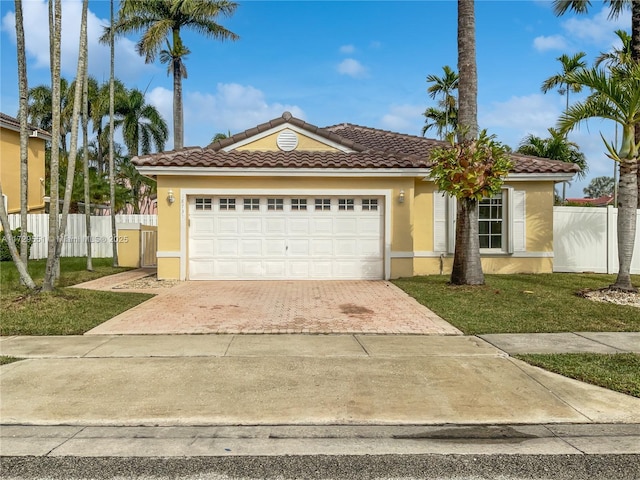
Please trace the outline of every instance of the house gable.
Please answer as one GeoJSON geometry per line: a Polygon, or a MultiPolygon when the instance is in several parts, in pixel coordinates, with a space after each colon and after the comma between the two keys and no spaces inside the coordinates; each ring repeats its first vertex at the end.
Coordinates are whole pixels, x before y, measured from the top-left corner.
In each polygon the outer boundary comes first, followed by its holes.
{"type": "Polygon", "coordinates": [[[224,151],[230,151],[234,150],[243,151],[294,151],[292,150],[314,152],[325,151],[336,152],[340,151],[345,152],[353,152],[354,150],[300,128],[287,124],[285,124],[270,131],[260,134],[225,148],[224,151]]]}

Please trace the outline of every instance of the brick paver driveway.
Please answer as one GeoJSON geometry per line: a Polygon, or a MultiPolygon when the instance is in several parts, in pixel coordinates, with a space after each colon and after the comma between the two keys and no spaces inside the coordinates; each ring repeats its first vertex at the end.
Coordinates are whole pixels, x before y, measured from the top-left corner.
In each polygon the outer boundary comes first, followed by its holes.
{"type": "Polygon", "coordinates": [[[148,334],[189,333],[379,333],[426,334],[461,334],[461,332],[407,295],[393,284],[383,281],[187,281],[165,290],[157,296],[121,314],[91,330],[88,334],[148,334]]]}

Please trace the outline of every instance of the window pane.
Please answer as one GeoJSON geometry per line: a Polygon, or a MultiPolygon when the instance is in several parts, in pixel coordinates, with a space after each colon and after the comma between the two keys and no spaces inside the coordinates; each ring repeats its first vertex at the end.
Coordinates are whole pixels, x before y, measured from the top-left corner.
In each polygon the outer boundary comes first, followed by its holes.
{"type": "Polygon", "coordinates": [[[480,248],[489,248],[489,237],[484,235],[482,235],[479,237],[480,243],[480,248]]]}

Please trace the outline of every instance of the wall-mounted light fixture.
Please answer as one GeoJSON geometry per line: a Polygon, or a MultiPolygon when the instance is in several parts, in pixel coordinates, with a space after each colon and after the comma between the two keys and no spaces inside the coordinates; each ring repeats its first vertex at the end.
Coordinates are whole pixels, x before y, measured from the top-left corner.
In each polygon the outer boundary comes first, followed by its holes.
{"type": "Polygon", "coordinates": [[[170,205],[174,203],[175,201],[174,193],[173,193],[172,189],[169,189],[167,197],[167,201],[170,205]]]}
{"type": "Polygon", "coordinates": [[[400,203],[404,203],[405,199],[405,194],[404,190],[400,190],[398,198],[398,202],[400,203]]]}

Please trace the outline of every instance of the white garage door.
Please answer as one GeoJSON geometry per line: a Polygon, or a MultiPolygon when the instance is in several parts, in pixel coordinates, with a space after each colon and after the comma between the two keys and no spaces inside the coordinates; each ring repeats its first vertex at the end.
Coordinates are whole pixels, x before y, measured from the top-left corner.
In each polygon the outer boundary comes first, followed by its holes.
{"type": "Polygon", "coordinates": [[[277,196],[190,196],[189,203],[188,277],[195,280],[222,279],[379,279],[384,277],[383,244],[383,197],[299,196],[295,197],[277,196]]]}

